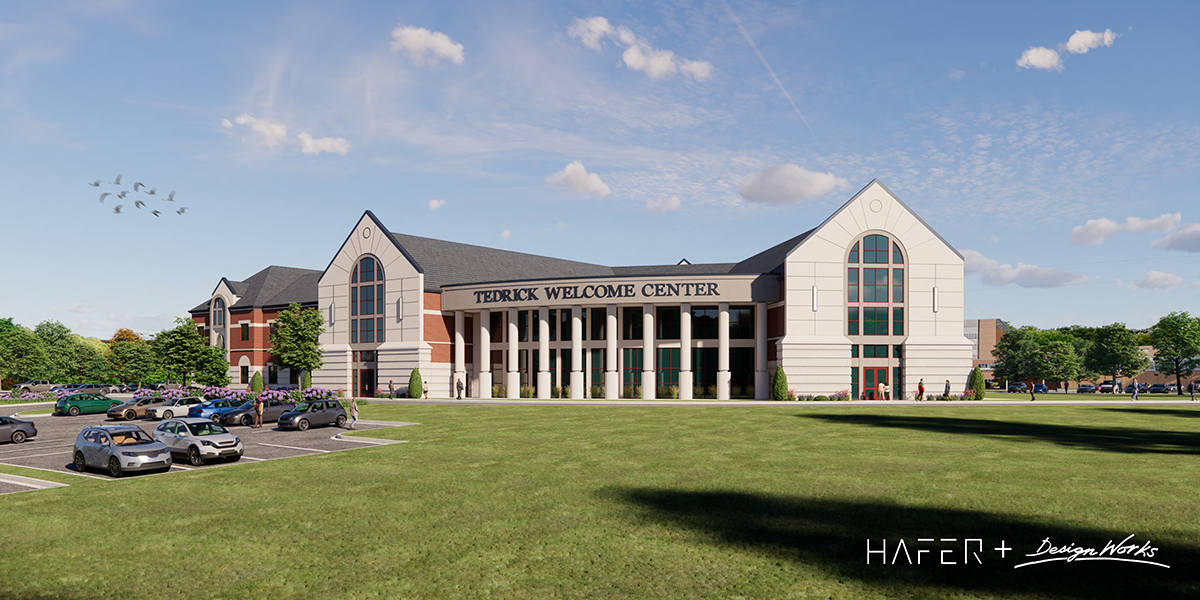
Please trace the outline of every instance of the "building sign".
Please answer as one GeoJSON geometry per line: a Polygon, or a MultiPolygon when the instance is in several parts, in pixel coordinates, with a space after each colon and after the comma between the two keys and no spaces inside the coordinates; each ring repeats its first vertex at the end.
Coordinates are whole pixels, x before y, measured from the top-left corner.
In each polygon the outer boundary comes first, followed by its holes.
{"type": "Polygon", "coordinates": [[[442,306],[444,310],[467,310],[483,308],[546,306],[573,304],[599,305],[612,304],[707,302],[738,302],[777,301],[779,297],[779,284],[777,278],[759,275],[715,279],[691,280],[609,279],[605,281],[585,280],[567,280],[483,285],[449,286],[443,290],[442,306]]]}

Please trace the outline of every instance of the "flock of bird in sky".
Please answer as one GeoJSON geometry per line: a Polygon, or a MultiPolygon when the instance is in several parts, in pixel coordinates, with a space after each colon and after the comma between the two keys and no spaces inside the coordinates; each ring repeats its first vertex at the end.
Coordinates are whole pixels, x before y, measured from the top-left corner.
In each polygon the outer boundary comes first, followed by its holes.
{"type": "MultiPolygon", "coordinates": [[[[140,182],[136,182],[133,186],[132,193],[139,193],[139,190],[147,190],[140,192],[150,196],[157,196],[157,188],[151,188],[140,182]]],[[[107,196],[114,196],[119,199],[125,199],[131,192],[127,190],[122,190],[117,193],[105,192],[100,195],[99,200],[102,204],[107,196]]],[[[160,197],[162,201],[175,202],[175,191],[173,190],[165,197],[160,197]]],[[[121,185],[122,174],[118,174],[113,182],[110,182],[109,185],[120,187],[121,185]]],[[[139,210],[147,205],[143,200],[137,199],[134,203],[139,210]]],[[[184,206],[180,206],[175,212],[182,216],[187,211],[188,207],[184,206]]],[[[112,211],[116,214],[121,214],[123,204],[117,204],[112,211]]],[[[101,179],[87,184],[95,188],[99,188],[102,184],[101,179]]],[[[149,212],[158,218],[162,212],[152,208],[149,212]]]]}

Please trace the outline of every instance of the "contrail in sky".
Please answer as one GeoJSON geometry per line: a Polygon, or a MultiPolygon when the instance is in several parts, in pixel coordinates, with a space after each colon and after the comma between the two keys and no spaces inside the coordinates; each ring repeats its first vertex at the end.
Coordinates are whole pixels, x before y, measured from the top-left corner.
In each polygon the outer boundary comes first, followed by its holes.
{"type": "Polygon", "coordinates": [[[744,38],[751,47],[763,65],[767,70],[781,91],[802,121],[812,132],[813,130],[796,105],[791,96],[785,88],[749,34],[735,15],[726,1],[722,0],[722,3],[729,16],[733,21],[744,38]]]}

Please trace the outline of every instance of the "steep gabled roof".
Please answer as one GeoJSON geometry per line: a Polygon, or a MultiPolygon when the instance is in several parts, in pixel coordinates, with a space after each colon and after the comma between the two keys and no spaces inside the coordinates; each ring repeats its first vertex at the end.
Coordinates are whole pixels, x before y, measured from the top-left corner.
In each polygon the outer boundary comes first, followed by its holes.
{"type": "Polygon", "coordinates": [[[787,254],[817,229],[814,228],[746,259],[734,265],[730,272],[735,273],[783,273],[783,267],[787,254]]]}
{"type": "Polygon", "coordinates": [[[241,282],[230,282],[235,291],[239,290],[240,299],[233,305],[229,306],[230,310],[284,306],[292,302],[303,304],[316,304],[318,299],[317,292],[317,281],[323,272],[315,270],[276,266],[272,265],[241,282]]]}

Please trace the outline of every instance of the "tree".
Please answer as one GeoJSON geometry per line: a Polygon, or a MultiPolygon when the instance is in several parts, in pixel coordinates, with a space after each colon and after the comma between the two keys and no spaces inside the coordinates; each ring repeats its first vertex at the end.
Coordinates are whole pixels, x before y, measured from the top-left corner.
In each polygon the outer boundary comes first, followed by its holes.
{"type": "Polygon", "coordinates": [[[1099,378],[1099,374],[1089,368],[1086,359],[1090,352],[1093,345],[1093,341],[1083,338],[1073,338],[1070,340],[1076,355],[1081,361],[1080,369],[1075,378],[1077,386],[1081,385],[1084,379],[1094,381],[1099,378]]]}
{"type": "Polygon", "coordinates": [[[198,371],[196,375],[196,382],[205,386],[227,387],[230,382],[229,373],[229,363],[222,348],[215,346],[204,345],[202,349],[198,365],[198,371]]]}
{"type": "Polygon", "coordinates": [[[0,320],[0,336],[2,336],[10,331],[17,329],[23,329],[22,327],[14,323],[13,318],[4,318],[0,320]]]}
{"type": "MultiPolygon", "coordinates": [[[[281,312],[276,319],[277,328],[271,332],[271,352],[278,363],[290,369],[308,372],[315,371],[323,366],[322,352],[319,340],[320,335],[325,331],[324,320],[320,312],[315,309],[304,309],[297,303],[291,303],[288,308],[281,312]]],[[[304,379],[301,379],[301,388],[304,388],[304,379]]]]}
{"type": "Polygon", "coordinates": [[[422,396],[423,386],[422,376],[417,368],[414,368],[410,374],[408,392],[409,398],[419,398],[422,396]]]}
{"type": "Polygon", "coordinates": [[[1032,381],[1039,378],[1041,373],[1039,364],[1041,347],[1038,338],[1038,330],[1030,326],[1026,326],[1009,330],[997,343],[993,353],[996,360],[993,370],[994,376],[1008,382],[1026,380],[1032,381]]]}
{"type": "Polygon", "coordinates": [[[114,333],[110,343],[125,342],[140,342],[144,341],[142,337],[130,329],[128,328],[120,328],[114,332],[114,333]]]}
{"type": "Polygon", "coordinates": [[[147,381],[154,368],[154,358],[149,344],[141,341],[115,341],[110,344],[106,356],[111,372],[121,382],[134,382],[141,383],[147,381]]]}
{"type": "Polygon", "coordinates": [[[1156,350],[1154,361],[1156,370],[1167,375],[1176,376],[1177,394],[1182,395],[1185,386],[1182,380],[1200,367],[1200,318],[1193,318],[1186,312],[1173,312],[1161,318],[1150,330],[1151,344],[1156,350]]]}
{"type": "Polygon", "coordinates": [[[178,379],[185,387],[200,369],[204,355],[204,343],[191,319],[175,318],[176,327],[161,332],[155,336],[152,345],[157,363],[166,371],[169,377],[178,379]]]}
{"type": "Polygon", "coordinates": [[[778,401],[786,401],[788,398],[788,384],[786,374],[780,365],[776,370],[773,377],[771,387],[771,395],[773,400],[778,401]]]}
{"type": "Polygon", "coordinates": [[[253,376],[251,380],[250,388],[253,393],[257,394],[262,392],[264,388],[263,378],[260,371],[255,371],[253,376]]]}
{"type": "Polygon", "coordinates": [[[1126,328],[1123,323],[1116,323],[1098,328],[1094,342],[1085,361],[1087,369],[1110,376],[1114,383],[1114,393],[1117,393],[1116,379],[1122,374],[1133,376],[1147,369],[1149,361],[1141,352],[1137,346],[1135,333],[1126,328]]]}
{"type": "Polygon", "coordinates": [[[0,334],[0,377],[22,381],[30,379],[41,378],[43,374],[42,369],[45,362],[46,354],[41,340],[32,332],[22,327],[18,327],[0,334]]]}
{"type": "Polygon", "coordinates": [[[983,400],[986,393],[986,382],[981,370],[977,365],[971,372],[968,379],[968,387],[974,391],[974,400],[983,400]]]}
{"type": "Polygon", "coordinates": [[[1075,353],[1074,346],[1071,342],[1063,340],[1054,340],[1041,343],[1038,365],[1039,378],[1057,381],[1069,381],[1075,379],[1083,369],[1083,359],[1075,353]]]}
{"type": "Polygon", "coordinates": [[[41,373],[45,378],[58,382],[72,382],[82,376],[82,369],[78,368],[76,352],[77,346],[73,334],[69,328],[57,321],[47,321],[40,322],[34,329],[34,333],[40,340],[45,351],[44,368],[41,373]]]}

